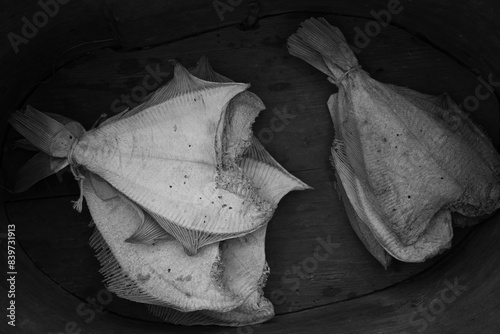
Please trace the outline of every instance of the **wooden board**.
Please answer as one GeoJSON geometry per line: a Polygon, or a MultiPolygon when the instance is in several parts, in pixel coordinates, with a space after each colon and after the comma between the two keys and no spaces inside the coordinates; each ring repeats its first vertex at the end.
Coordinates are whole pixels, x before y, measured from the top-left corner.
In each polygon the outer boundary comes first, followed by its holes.
{"type": "MultiPolygon", "coordinates": [[[[255,123],[254,130],[271,154],[286,168],[313,187],[314,191],[290,194],[281,203],[269,227],[266,249],[271,270],[265,294],[274,302],[278,314],[299,311],[368,295],[410,278],[446,258],[439,257],[424,264],[405,264],[397,262],[386,271],[366,251],[351,229],[334,186],[334,175],[329,163],[329,149],[334,135],[326,104],[327,97],[337,89],[327,82],[325,76],[300,60],[289,56],[284,46],[286,39],[309,14],[290,14],[260,20],[258,30],[244,31],[230,27],[149,49],[121,52],[108,49],[87,54],[64,67],[33,93],[28,102],[40,110],[63,114],[80,121],[88,128],[101,113],[113,114],[125,106],[121,95],[139,92],[149,68],[172,73],[168,59],[174,58],[191,67],[201,55],[206,54],[217,71],[237,81],[251,82],[253,91],[261,97],[267,107],[255,123]],[[319,243],[317,238],[330,238],[331,242],[339,245],[325,261],[315,264],[310,259],[319,243]],[[278,111],[288,110],[291,115],[281,131],[269,131],[278,111]]],[[[76,198],[78,189],[70,174],[65,174],[42,182],[25,194],[7,196],[6,207],[10,218],[20,229],[19,240],[28,254],[42,271],[72,294],[84,300],[89,296],[94,296],[103,288],[92,250],[85,244],[91,231],[87,226],[90,219],[88,213],[79,215],[72,211],[70,200],[76,198]]],[[[447,91],[460,102],[474,91],[479,82],[472,73],[429,45],[397,28],[388,27],[358,54],[360,64],[377,79],[409,87],[427,93],[436,94],[447,91]]],[[[485,128],[498,144],[498,104],[493,97],[484,101],[471,117],[485,128]]],[[[150,319],[143,306],[115,298],[106,308],[111,312],[139,319],[150,319]]],[[[329,16],[345,33],[348,40],[353,40],[355,27],[366,25],[367,20],[334,16],[329,16]]],[[[27,152],[11,151],[5,156],[3,167],[10,179],[26,156],[27,152]]],[[[461,239],[465,231],[458,228],[456,242],[461,239]]],[[[10,133],[10,140],[17,136],[10,133]]]]}

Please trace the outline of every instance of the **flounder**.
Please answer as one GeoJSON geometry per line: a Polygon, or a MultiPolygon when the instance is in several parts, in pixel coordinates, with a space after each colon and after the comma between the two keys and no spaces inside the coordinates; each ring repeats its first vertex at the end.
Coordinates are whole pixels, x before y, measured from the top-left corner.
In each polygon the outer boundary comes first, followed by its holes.
{"type": "Polygon", "coordinates": [[[329,76],[328,80],[338,86],[339,92],[330,97],[328,105],[335,128],[335,139],[332,150],[333,162],[351,224],[375,257],[386,267],[390,262],[384,250],[397,259],[409,262],[421,262],[449,247],[452,239],[451,212],[457,212],[466,216],[477,216],[491,213],[500,207],[500,159],[498,153],[482,131],[474,125],[450,98],[428,96],[408,89],[381,83],[371,78],[368,73],[362,70],[339,29],[330,25],[326,20],[313,18],[301,23],[302,27],[288,39],[289,51],[329,76]]]}
{"type": "MultiPolygon", "coordinates": [[[[246,165],[250,172],[269,180],[272,172],[285,184],[277,186],[283,194],[291,190],[310,188],[277,165],[270,157],[262,153],[264,160],[240,166],[244,153],[254,141],[251,126],[255,118],[264,107],[262,101],[254,94],[246,91],[248,84],[235,83],[211,70],[204,58],[193,71],[199,75],[218,80],[214,82],[201,79],[191,74],[179,64],[175,63],[174,77],[169,83],[152,94],[145,101],[135,108],[117,115],[97,128],[75,137],[63,124],[48,116],[31,108],[24,113],[15,112],[9,121],[24,136],[47,155],[69,165],[82,187],[85,170],[98,175],[142,209],[168,233],[178,239],[190,255],[195,254],[199,248],[219,241],[244,235],[257,230],[269,221],[277,205],[273,198],[262,198],[257,187],[243,170],[246,165]]],[[[76,204],[76,209],[81,209],[81,198],[76,204]]]]}

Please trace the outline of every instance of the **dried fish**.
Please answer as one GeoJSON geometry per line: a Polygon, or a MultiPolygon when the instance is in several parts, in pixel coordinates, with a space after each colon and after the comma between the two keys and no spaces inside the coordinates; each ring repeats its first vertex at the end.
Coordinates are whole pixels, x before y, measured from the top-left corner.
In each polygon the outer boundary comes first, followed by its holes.
{"type": "MultiPolygon", "coordinates": [[[[234,238],[218,241],[218,231],[206,230],[206,237],[216,241],[207,244],[197,252],[195,247],[188,256],[183,250],[190,247],[177,227],[172,234],[165,226],[164,219],[118,189],[105,175],[101,176],[75,162],[71,152],[86,138],[87,145],[98,145],[90,139],[98,140],[102,129],[108,131],[128,120],[141,120],[141,114],[157,110],[156,104],[163,100],[153,93],[138,107],[121,113],[101,123],[99,127],[86,133],[78,123],[55,116],[51,117],[30,108],[25,114],[18,113],[11,120],[12,124],[47,156],[57,155],[65,165],[70,165],[76,177],[80,179],[82,191],[96,226],[91,242],[102,265],[101,271],[108,289],[123,298],[147,304],[152,313],[169,322],[188,325],[209,325],[242,326],[266,321],[275,314],[271,302],[264,297],[263,290],[269,271],[265,256],[265,237],[267,220],[255,230],[234,238]],[[76,127],[78,131],[69,131],[76,127]]],[[[311,189],[307,185],[293,176],[275,161],[252,134],[250,125],[264,106],[261,100],[252,92],[242,91],[228,101],[218,122],[212,143],[216,170],[214,181],[221,175],[231,175],[232,179],[216,185],[241,195],[243,185],[249,193],[245,201],[257,200],[267,205],[272,213],[283,196],[293,190],[311,189]]],[[[218,89],[227,87],[231,81],[212,70],[206,58],[202,58],[192,72],[203,79],[215,81],[209,82],[190,77],[178,64],[177,75],[218,89]],[[225,86],[218,87],[216,82],[226,82],[225,86]]],[[[214,190],[209,184],[195,194],[201,201],[192,201],[206,206],[213,197],[214,190]]],[[[174,132],[179,130],[192,131],[181,117],[174,122],[174,132]]],[[[92,151],[96,154],[109,154],[110,147],[92,151]]],[[[198,145],[205,145],[192,136],[184,136],[198,145]]],[[[207,98],[201,97],[203,104],[208,103],[207,98]]],[[[182,96],[188,101],[193,95],[182,96]]],[[[138,155],[128,154],[130,160],[138,155]]],[[[36,178],[31,177],[29,183],[33,183],[36,178]]],[[[186,183],[187,176],[180,179],[186,183]]],[[[204,129],[209,134],[212,129],[204,129]]],[[[173,184],[178,180],[168,180],[173,184]]]]}
{"type": "MultiPolygon", "coordinates": [[[[245,91],[249,85],[229,82],[211,82],[198,79],[176,62],[173,80],[166,86],[153,93],[145,102],[77,138],[69,133],[61,123],[39,112],[15,113],[10,120],[12,125],[36,146],[50,156],[67,159],[76,178],[83,182],[83,169],[100,176],[151,216],[168,233],[180,241],[189,254],[195,254],[200,247],[219,241],[244,235],[256,230],[268,222],[278,202],[272,198],[264,199],[259,196],[259,190],[245,174],[239,164],[245,151],[252,142],[251,124],[264,106],[258,97],[245,91]]],[[[308,187],[279,167],[254,164],[251,168],[260,168],[283,171],[293,190],[308,187]]],[[[199,66],[200,73],[211,73],[203,61],[199,66]]],[[[76,208],[81,210],[81,198],[77,203],[76,208]]],[[[209,74],[220,79],[219,74],[209,74]]]]}
{"type": "Polygon", "coordinates": [[[423,261],[449,247],[453,233],[451,226],[451,212],[458,212],[466,216],[476,216],[490,213],[500,207],[500,167],[498,154],[486,137],[449,98],[427,96],[404,88],[381,83],[371,78],[368,73],[362,70],[339,29],[330,25],[325,19],[311,19],[304,21],[297,32],[289,38],[288,45],[290,53],[306,61],[327,75],[329,81],[338,86],[339,92],[330,97],[328,105],[335,128],[335,139],[332,151],[333,161],[338,178],[342,186],[351,224],[372,253],[382,264],[387,265],[387,258],[375,241],[394,257],[403,261],[414,262],[423,261]]]}

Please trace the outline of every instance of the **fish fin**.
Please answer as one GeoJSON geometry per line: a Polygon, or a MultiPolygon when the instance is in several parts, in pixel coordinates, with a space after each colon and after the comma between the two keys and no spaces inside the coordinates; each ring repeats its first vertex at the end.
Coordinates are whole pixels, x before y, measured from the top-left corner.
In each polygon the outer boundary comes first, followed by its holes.
{"type": "Polygon", "coordinates": [[[248,231],[233,233],[214,233],[198,230],[189,229],[174,223],[171,221],[154,213],[150,212],[149,213],[163,229],[181,243],[187,255],[192,256],[196,254],[201,247],[224,240],[242,236],[257,230],[261,225],[248,231]]]}
{"type": "Polygon", "coordinates": [[[336,172],[337,185],[349,222],[356,234],[362,242],[367,250],[386,268],[391,264],[392,258],[377,240],[368,226],[361,219],[354,209],[347,195],[342,182],[338,174],[336,172]]]}
{"type": "Polygon", "coordinates": [[[313,188],[309,186],[294,176],[281,166],[265,149],[257,139],[253,137],[251,146],[244,154],[240,166],[247,177],[252,180],[261,197],[265,200],[276,206],[282,197],[291,191],[298,190],[308,190],[313,188]]]}
{"type": "Polygon", "coordinates": [[[130,278],[116,259],[107,243],[97,228],[96,227],[89,241],[89,243],[96,253],[96,257],[99,261],[101,265],[101,269],[99,271],[104,277],[104,282],[108,290],[114,293],[119,297],[141,303],[153,304],[158,305],[167,306],[167,304],[144,291],[135,281],[130,278]]]}
{"type": "Polygon", "coordinates": [[[12,146],[13,149],[21,148],[22,149],[31,151],[35,151],[39,152],[40,150],[39,148],[33,145],[30,141],[25,138],[21,138],[21,139],[15,141],[13,145],[12,146]]]}
{"type": "MultiPolygon", "coordinates": [[[[47,154],[57,157],[64,157],[64,146],[68,149],[72,142],[65,141],[65,136],[69,139],[68,131],[64,125],[34,108],[28,106],[25,113],[17,111],[12,114],[9,121],[12,126],[35,146],[47,154]]],[[[70,137],[74,139],[72,135],[70,137]]]]}
{"type": "Polygon", "coordinates": [[[323,18],[311,18],[301,23],[301,27],[288,39],[288,47],[290,54],[298,57],[308,62],[319,70],[337,80],[341,78],[347,70],[359,66],[358,62],[353,52],[349,47],[345,38],[339,29],[331,25],[323,18]]]}
{"type": "Polygon", "coordinates": [[[98,127],[101,127],[106,125],[117,121],[125,117],[130,110],[130,108],[127,108],[121,112],[108,118],[99,124],[98,127]]]}
{"type": "Polygon", "coordinates": [[[191,326],[198,325],[204,326],[205,325],[220,325],[221,323],[215,318],[205,314],[204,311],[183,312],[169,307],[165,307],[156,305],[151,305],[146,305],[149,312],[153,315],[161,319],[165,322],[177,325],[191,326]]]}
{"type": "Polygon", "coordinates": [[[249,84],[238,84],[231,82],[212,82],[199,79],[188,72],[181,64],[176,61],[172,61],[174,68],[174,77],[166,86],[161,87],[152,94],[149,100],[137,107],[136,112],[138,112],[145,109],[162,103],[184,94],[198,92],[212,88],[234,85],[242,85],[244,86],[243,90],[249,87],[249,84]]]}
{"type": "Polygon", "coordinates": [[[234,81],[214,71],[209,63],[208,58],[204,54],[199,60],[194,68],[190,70],[191,74],[198,78],[206,81],[217,82],[224,82],[229,83],[234,81]]]}
{"type": "Polygon", "coordinates": [[[236,327],[253,325],[267,321],[274,316],[274,309],[272,303],[257,292],[255,292],[247,298],[243,304],[236,308],[227,312],[219,312],[206,310],[190,312],[182,312],[171,308],[154,305],[147,305],[148,311],[153,315],[163,320],[163,321],[177,325],[191,326],[198,325],[205,326],[212,325],[236,327]]]}
{"type": "Polygon", "coordinates": [[[174,238],[163,229],[147,212],[144,212],[144,218],[141,224],[134,233],[134,234],[125,240],[125,242],[141,244],[154,245],[157,241],[162,240],[174,240],[174,238]]]}
{"type": "Polygon", "coordinates": [[[23,192],[39,181],[61,170],[68,165],[67,159],[61,158],[54,158],[43,152],[39,152],[34,156],[18,171],[14,188],[14,193],[23,192]]]}

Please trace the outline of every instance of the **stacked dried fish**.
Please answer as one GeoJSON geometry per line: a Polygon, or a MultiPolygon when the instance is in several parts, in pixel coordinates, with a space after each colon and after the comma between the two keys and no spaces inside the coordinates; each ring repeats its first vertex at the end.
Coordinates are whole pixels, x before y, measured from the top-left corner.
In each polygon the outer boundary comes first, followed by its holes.
{"type": "Polygon", "coordinates": [[[107,288],[121,297],[150,305],[151,311],[166,321],[184,325],[209,324],[237,326],[267,321],[274,314],[273,306],[262,294],[269,269],[265,260],[264,243],[267,223],[279,201],[289,191],[310,188],[281,167],[252,135],[251,125],[264,105],[256,95],[245,90],[247,85],[234,83],[211,69],[205,57],[191,73],[176,63],[174,78],[169,84],[151,95],[139,106],[108,119],[97,128],[87,132],[77,123],[57,116],[52,117],[28,107],[25,113],[14,113],[10,123],[33,144],[41,150],[21,171],[17,190],[24,190],[42,178],[54,173],[69,164],[79,183],[96,226],[91,242],[101,262],[107,288]],[[44,167],[38,170],[41,161],[44,167]]]}
{"type": "Polygon", "coordinates": [[[448,97],[432,97],[408,89],[381,83],[371,78],[368,73],[362,70],[339,29],[332,26],[324,19],[308,19],[297,32],[289,38],[288,45],[290,53],[304,60],[326,74],[330,82],[338,86],[339,91],[330,97],[328,105],[335,128],[335,139],[332,150],[333,161],[342,197],[352,226],[365,245],[385,267],[390,263],[390,255],[400,260],[410,262],[420,262],[439,253],[450,246],[453,235],[451,213],[455,212],[472,217],[491,213],[500,207],[500,157],[489,140],[448,97]]]}

